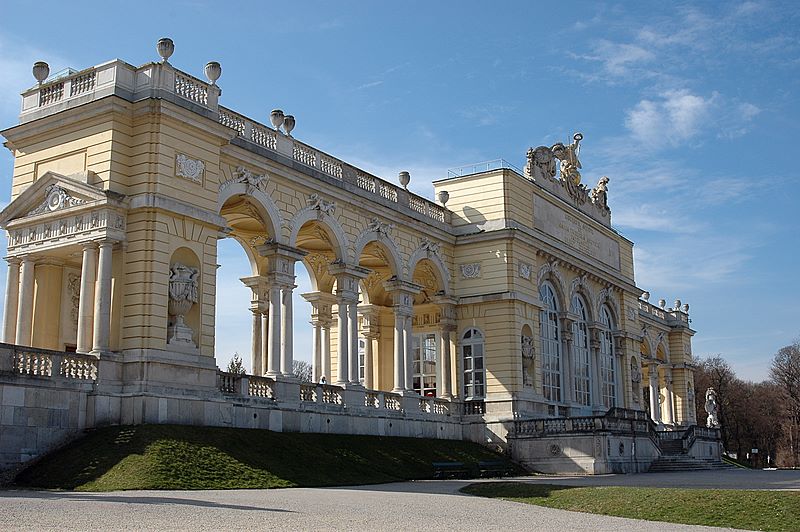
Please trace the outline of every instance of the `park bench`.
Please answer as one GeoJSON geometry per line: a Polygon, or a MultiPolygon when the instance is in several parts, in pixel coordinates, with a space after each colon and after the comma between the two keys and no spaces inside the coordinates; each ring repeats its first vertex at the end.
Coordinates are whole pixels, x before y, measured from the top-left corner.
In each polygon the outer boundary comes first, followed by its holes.
{"type": "Polygon", "coordinates": [[[432,464],[434,472],[433,475],[434,479],[457,478],[467,478],[469,475],[469,469],[461,462],[449,461],[447,462],[433,462],[432,464]]]}
{"type": "Polygon", "coordinates": [[[481,477],[496,477],[509,476],[514,470],[508,462],[501,460],[486,460],[478,462],[478,469],[481,477]]]}

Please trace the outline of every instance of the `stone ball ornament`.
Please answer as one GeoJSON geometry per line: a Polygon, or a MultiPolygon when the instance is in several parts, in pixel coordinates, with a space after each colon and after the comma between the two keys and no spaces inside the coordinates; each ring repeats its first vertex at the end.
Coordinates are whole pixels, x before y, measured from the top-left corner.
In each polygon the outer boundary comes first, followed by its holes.
{"type": "Polygon", "coordinates": [[[32,70],[32,74],[39,84],[42,84],[47,78],[49,76],[50,70],[48,63],[42,61],[38,61],[34,63],[32,70]]]}
{"type": "Polygon", "coordinates": [[[205,75],[212,85],[216,85],[216,81],[221,77],[222,69],[220,63],[215,61],[211,61],[206,64],[204,68],[205,75]]]}
{"type": "Polygon", "coordinates": [[[165,37],[160,39],[157,43],[157,51],[159,55],[162,59],[162,62],[166,63],[173,53],[175,48],[174,43],[170,38],[165,37]]]}

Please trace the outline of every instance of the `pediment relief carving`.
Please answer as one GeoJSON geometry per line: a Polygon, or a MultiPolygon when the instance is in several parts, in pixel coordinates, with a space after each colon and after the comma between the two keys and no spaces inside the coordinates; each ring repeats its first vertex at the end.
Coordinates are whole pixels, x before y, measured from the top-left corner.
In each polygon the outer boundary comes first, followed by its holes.
{"type": "Polygon", "coordinates": [[[12,221],[49,214],[77,207],[83,207],[92,208],[104,205],[116,207],[123,207],[122,202],[124,195],[109,191],[102,190],[79,180],[51,172],[47,172],[25,190],[4,209],[0,213],[0,226],[4,227],[12,221]]]}

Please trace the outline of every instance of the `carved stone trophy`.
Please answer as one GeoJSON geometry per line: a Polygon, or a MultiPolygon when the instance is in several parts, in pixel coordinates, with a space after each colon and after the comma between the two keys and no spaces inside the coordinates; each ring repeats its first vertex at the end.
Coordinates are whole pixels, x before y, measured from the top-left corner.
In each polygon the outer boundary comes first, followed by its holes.
{"type": "Polygon", "coordinates": [[[198,269],[190,267],[180,263],[175,263],[170,268],[168,312],[170,316],[170,323],[168,327],[168,344],[189,347],[196,347],[193,338],[193,330],[185,324],[185,317],[197,301],[197,277],[199,273],[198,269]]]}

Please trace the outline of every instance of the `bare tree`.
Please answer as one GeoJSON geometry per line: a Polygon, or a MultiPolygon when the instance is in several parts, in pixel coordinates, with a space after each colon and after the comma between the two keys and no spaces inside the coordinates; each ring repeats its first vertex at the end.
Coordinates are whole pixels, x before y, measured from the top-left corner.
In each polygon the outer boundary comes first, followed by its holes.
{"type": "Polygon", "coordinates": [[[800,340],[796,340],[793,344],[780,349],[773,360],[771,370],[771,377],[773,381],[780,390],[786,413],[786,418],[784,426],[785,439],[784,443],[785,457],[784,465],[796,467],[800,464],[800,340]]]}
{"type": "Polygon", "coordinates": [[[240,374],[242,375],[246,374],[242,359],[238,352],[235,352],[232,359],[230,360],[226,369],[228,373],[240,374]]]}
{"type": "Polygon", "coordinates": [[[307,362],[300,360],[294,360],[292,369],[294,376],[298,378],[302,382],[312,382],[312,366],[307,362]]]}

